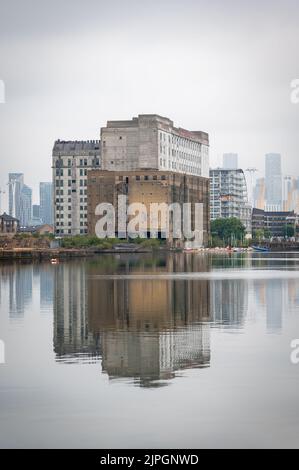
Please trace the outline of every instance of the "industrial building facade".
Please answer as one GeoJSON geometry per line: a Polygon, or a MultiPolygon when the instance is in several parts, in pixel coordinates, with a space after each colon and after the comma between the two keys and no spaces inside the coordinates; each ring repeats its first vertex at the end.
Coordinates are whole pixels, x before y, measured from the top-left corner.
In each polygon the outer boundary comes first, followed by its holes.
{"type": "MultiPolygon", "coordinates": [[[[151,204],[168,204],[179,203],[181,207],[186,203],[190,203],[191,209],[191,228],[194,227],[195,207],[195,203],[201,203],[203,207],[203,245],[207,246],[209,239],[210,224],[209,223],[209,179],[198,176],[185,175],[177,173],[157,170],[143,170],[114,172],[102,170],[90,170],[88,174],[88,234],[95,235],[97,223],[101,216],[96,214],[96,209],[99,204],[104,203],[112,204],[116,211],[116,220],[118,220],[118,206],[119,196],[126,196],[127,205],[137,203],[141,203],[146,207],[149,215],[151,204]]],[[[158,238],[163,238],[166,231],[166,223],[165,218],[161,217],[157,231],[158,238]]],[[[181,246],[185,241],[181,239],[175,239],[172,232],[172,227],[168,227],[170,228],[168,241],[170,245],[181,246]]],[[[124,234],[116,225],[115,237],[126,238],[128,234],[124,234]]],[[[148,217],[146,235],[149,238],[151,229],[150,224],[150,220],[148,217]]]]}
{"type": "Polygon", "coordinates": [[[87,141],[55,141],[52,157],[53,182],[54,222],[55,235],[66,235],[95,234],[96,221],[95,208],[101,203],[112,203],[116,207],[118,195],[128,195],[128,203],[143,203],[148,206],[151,202],[171,204],[177,202],[203,204],[204,245],[208,244],[209,224],[209,137],[205,132],[188,130],[176,127],[170,119],[154,114],[145,114],[126,121],[108,121],[106,127],[101,128],[101,140],[87,141]]]}
{"type": "Polygon", "coordinates": [[[56,235],[78,235],[87,233],[87,178],[88,170],[100,167],[100,144],[99,140],[82,141],[63,141],[57,140],[54,145],[52,156],[53,184],[54,222],[54,231],[56,235]]]}

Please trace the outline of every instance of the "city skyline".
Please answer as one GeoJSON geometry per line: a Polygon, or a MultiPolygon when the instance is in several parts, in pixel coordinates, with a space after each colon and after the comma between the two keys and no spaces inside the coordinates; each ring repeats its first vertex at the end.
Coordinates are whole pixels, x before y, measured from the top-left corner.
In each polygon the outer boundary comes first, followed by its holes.
{"type": "MultiPolygon", "coordinates": [[[[0,78],[5,84],[5,103],[0,104],[0,142],[1,164],[0,189],[6,188],[6,175],[14,170],[27,174],[28,185],[33,188],[33,202],[38,198],[38,182],[50,180],[52,147],[54,140],[99,139],[101,126],[109,119],[122,118],[140,113],[156,112],[162,115],[171,116],[176,123],[191,129],[199,128],[209,133],[211,145],[211,167],[220,166],[223,153],[232,152],[238,153],[241,167],[256,166],[262,176],[262,155],[273,152],[281,153],[284,163],[284,174],[298,175],[298,128],[299,106],[291,103],[291,82],[299,74],[295,59],[299,33],[296,21],[299,6],[295,1],[277,2],[269,14],[269,1],[259,3],[258,14],[255,3],[230,2],[230,8],[222,9],[219,0],[209,3],[189,1],[183,3],[176,1],[159,3],[159,13],[142,2],[129,1],[132,8],[120,4],[116,10],[105,3],[90,0],[83,6],[78,1],[59,3],[54,1],[44,6],[35,4],[33,17],[24,3],[15,0],[4,6],[0,18],[1,55],[0,78]],[[255,26],[255,36],[251,35],[253,22],[255,26]],[[281,58],[277,62],[277,49],[281,58]]],[[[3,208],[7,203],[7,193],[3,199],[3,208]]]]}

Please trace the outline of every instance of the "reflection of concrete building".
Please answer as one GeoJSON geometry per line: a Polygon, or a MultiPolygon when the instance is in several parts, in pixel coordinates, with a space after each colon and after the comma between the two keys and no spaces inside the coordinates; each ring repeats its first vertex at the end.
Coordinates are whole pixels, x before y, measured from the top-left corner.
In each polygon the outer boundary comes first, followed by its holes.
{"type": "MultiPolygon", "coordinates": [[[[144,386],[155,386],[155,381],[173,378],[177,370],[208,366],[210,359],[209,328],[209,281],[193,281],[179,280],[163,281],[155,280],[151,281],[123,279],[99,279],[96,275],[120,273],[134,274],[171,272],[183,269],[188,270],[188,262],[186,257],[167,257],[163,255],[157,260],[152,260],[150,256],[144,255],[144,257],[120,255],[118,259],[111,257],[83,265],[79,263],[61,264],[55,268],[54,309],[54,348],[58,359],[68,361],[77,356],[95,357],[99,352],[102,357],[102,369],[112,378],[125,377],[134,379],[144,386]]],[[[199,271],[207,268],[202,265],[203,261],[199,258],[191,268],[199,271]]]]}
{"type": "MultiPolygon", "coordinates": [[[[130,377],[140,380],[142,385],[153,385],[153,381],[173,378],[176,370],[209,365],[210,356],[209,335],[209,281],[199,281],[173,280],[169,281],[125,279],[113,280],[101,280],[92,278],[89,283],[89,317],[92,330],[100,334],[103,368],[111,378],[122,377],[130,377]]],[[[176,264],[183,259],[174,257],[163,267],[146,268],[146,264],[135,265],[129,268],[128,274],[172,272],[183,268],[176,264]]],[[[90,276],[99,272],[97,266],[89,268],[90,276]]],[[[202,266],[198,264],[197,269],[202,270],[202,266]]]]}
{"type": "Polygon", "coordinates": [[[54,218],[55,234],[68,235],[86,234],[87,230],[87,174],[89,169],[94,168],[99,168],[100,164],[100,144],[98,140],[86,141],[63,141],[57,140],[54,145],[52,156],[54,204],[54,218]]]}
{"type": "Polygon", "coordinates": [[[229,218],[234,217],[240,219],[243,224],[246,228],[247,233],[251,233],[251,207],[248,201],[248,196],[246,179],[242,169],[226,169],[218,168],[210,170],[210,202],[211,220],[222,218],[229,218]]]}
{"type": "MultiPolygon", "coordinates": [[[[150,209],[152,203],[167,203],[165,204],[179,203],[182,209],[184,203],[189,203],[192,205],[191,216],[191,228],[194,228],[195,210],[195,203],[203,203],[203,244],[207,246],[209,235],[209,179],[198,176],[193,176],[183,175],[166,171],[164,172],[156,170],[148,171],[126,171],[121,172],[103,171],[89,171],[88,182],[88,230],[90,234],[95,234],[95,226],[100,217],[99,215],[95,215],[95,210],[98,204],[103,203],[111,203],[116,210],[116,232],[120,238],[126,238],[126,234],[117,226],[119,209],[118,208],[118,196],[126,196],[128,205],[134,203],[142,203],[146,208],[148,216],[145,231],[145,235],[149,236],[151,228],[155,229],[161,238],[165,238],[166,226],[166,217],[162,216],[157,226],[151,227],[150,209]]],[[[170,224],[170,231],[169,243],[182,243],[182,237],[174,239],[173,234],[172,225],[170,224]]],[[[183,229],[182,223],[180,228],[183,229]]]]}
{"type": "Polygon", "coordinates": [[[42,265],[40,271],[40,304],[42,308],[50,305],[53,303],[54,291],[54,271],[53,266],[46,265],[42,265]]]}
{"type": "Polygon", "coordinates": [[[53,307],[54,313],[54,350],[58,357],[66,357],[82,353],[90,353],[91,355],[95,353],[93,336],[88,330],[87,307],[87,292],[85,263],[68,263],[59,265],[55,268],[54,283],[54,303],[53,307]]]}
{"type": "Polygon", "coordinates": [[[222,280],[216,280],[211,282],[211,307],[212,321],[224,325],[239,327],[243,325],[245,317],[247,313],[248,301],[248,286],[247,281],[241,280],[233,280],[226,279],[222,280]]]}

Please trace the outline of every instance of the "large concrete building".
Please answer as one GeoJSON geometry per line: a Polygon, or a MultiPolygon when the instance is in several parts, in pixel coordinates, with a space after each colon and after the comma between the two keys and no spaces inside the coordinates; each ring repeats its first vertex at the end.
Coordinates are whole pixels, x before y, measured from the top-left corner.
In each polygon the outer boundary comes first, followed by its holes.
{"type": "Polygon", "coordinates": [[[153,114],[145,114],[126,121],[108,121],[106,127],[101,128],[102,166],[102,170],[117,171],[131,171],[143,169],[148,169],[166,171],[171,171],[182,174],[209,177],[209,139],[207,133],[199,131],[190,131],[175,127],[170,119],[153,114]]]}
{"type": "Polygon", "coordinates": [[[99,140],[82,141],[63,141],[57,140],[54,145],[52,156],[53,180],[54,223],[54,230],[56,235],[75,235],[87,233],[87,178],[88,170],[100,167],[100,144],[99,140]]]}
{"type": "MultiPolygon", "coordinates": [[[[203,203],[203,244],[207,246],[209,235],[209,142],[208,134],[200,131],[190,131],[175,127],[170,119],[154,114],[145,114],[126,121],[108,121],[106,127],[101,128],[101,171],[89,171],[88,182],[88,230],[89,234],[95,234],[95,229],[99,216],[95,214],[96,207],[101,203],[112,203],[118,214],[118,195],[127,196],[127,205],[134,203],[140,203],[144,204],[149,215],[151,203],[168,204],[203,203]]],[[[157,228],[158,236],[164,239],[166,231],[166,219],[163,219],[157,228]]],[[[126,238],[128,234],[124,234],[117,226],[115,234],[122,238],[126,238]]],[[[150,221],[148,217],[145,233],[148,237],[150,233],[150,221]]],[[[167,239],[176,244],[185,240],[174,241],[171,233],[167,239]]],[[[193,223],[195,219],[194,211],[191,215],[193,223]]]]}
{"type": "MultiPolygon", "coordinates": [[[[164,203],[168,204],[179,203],[182,208],[184,203],[191,203],[191,227],[193,230],[194,224],[194,203],[203,203],[203,236],[202,245],[207,246],[209,238],[210,225],[209,222],[209,179],[199,176],[186,175],[169,171],[150,170],[120,171],[109,171],[91,170],[88,174],[88,233],[94,236],[97,222],[101,218],[96,213],[96,207],[101,203],[105,203],[112,204],[116,211],[116,222],[118,219],[118,196],[127,196],[127,205],[134,203],[142,203],[146,208],[148,214],[150,214],[150,206],[154,203],[164,203]]],[[[165,238],[165,234],[167,230],[166,223],[166,218],[162,216],[157,227],[156,226],[158,238],[165,238]]],[[[169,234],[168,241],[171,245],[182,246],[186,240],[173,237],[173,227],[169,225],[169,234]]],[[[115,236],[122,238],[126,238],[128,234],[123,233],[116,223],[115,236]]],[[[148,217],[145,236],[150,237],[151,224],[150,217],[148,217]]],[[[125,220],[129,221],[129,217],[125,220]]]]}
{"type": "Polygon", "coordinates": [[[228,169],[219,168],[210,170],[210,199],[211,221],[220,218],[229,218],[234,217],[240,219],[245,227],[247,234],[251,234],[251,215],[252,209],[248,201],[248,196],[246,179],[242,169],[228,169]]]}

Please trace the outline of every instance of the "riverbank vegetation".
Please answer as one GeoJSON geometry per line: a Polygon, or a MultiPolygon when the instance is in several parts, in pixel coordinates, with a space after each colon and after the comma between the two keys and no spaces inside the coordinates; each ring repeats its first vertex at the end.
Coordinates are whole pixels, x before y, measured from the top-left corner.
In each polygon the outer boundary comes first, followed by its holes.
{"type": "Polygon", "coordinates": [[[211,222],[211,241],[210,243],[211,247],[217,247],[236,246],[249,247],[249,241],[245,238],[246,232],[246,228],[238,218],[220,218],[211,222]]]}

